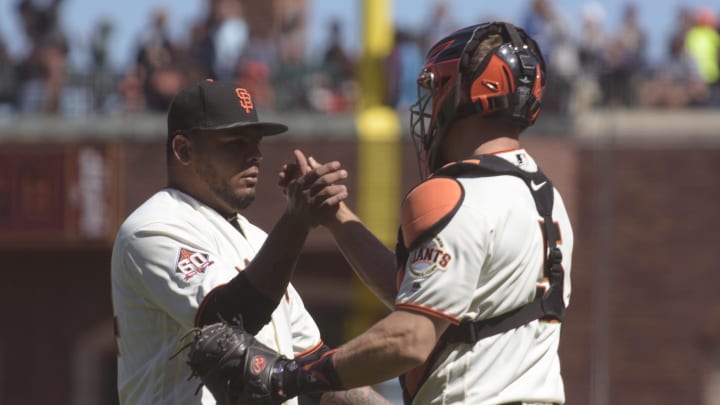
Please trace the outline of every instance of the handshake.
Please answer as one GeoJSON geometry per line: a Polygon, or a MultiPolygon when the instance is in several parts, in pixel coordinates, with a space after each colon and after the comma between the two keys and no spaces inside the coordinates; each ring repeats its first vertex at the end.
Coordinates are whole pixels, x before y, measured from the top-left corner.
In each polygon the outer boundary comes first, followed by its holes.
{"type": "Polygon", "coordinates": [[[189,345],[188,363],[193,371],[193,376],[198,376],[220,405],[255,404],[279,404],[302,393],[328,391],[342,388],[332,365],[332,355],[334,351],[323,351],[307,358],[290,360],[259,342],[252,335],[245,331],[239,321],[215,323],[195,330],[194,339],[189,345]],[[326,374],[323,370],[331,371],[326,374]]]}

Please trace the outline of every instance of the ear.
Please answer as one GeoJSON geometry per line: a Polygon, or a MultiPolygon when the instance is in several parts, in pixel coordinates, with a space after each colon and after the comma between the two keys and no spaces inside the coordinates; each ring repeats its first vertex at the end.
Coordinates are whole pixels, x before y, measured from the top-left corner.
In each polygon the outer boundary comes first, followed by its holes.
{"type": "Polygon", "coordinates": [[[178,134],[173,138],[172,143],[173,154],[177,160],[181,165],[186,166],[190,164],[191,160],[192,153],[193,147],[192,142],[186,135],[182,134],[178,134]]]}

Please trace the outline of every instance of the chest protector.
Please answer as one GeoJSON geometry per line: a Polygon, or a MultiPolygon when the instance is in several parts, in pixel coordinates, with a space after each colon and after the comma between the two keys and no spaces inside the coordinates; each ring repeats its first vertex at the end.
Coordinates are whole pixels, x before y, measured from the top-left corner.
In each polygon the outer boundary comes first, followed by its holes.
{"type": "MultiPolygon", "coordinates": [[[[506,332],[535,320],[562,322],[565,311],[563,293],[564,271],[562,267],[562,253],[557,245],[560,239],[559,225],[553,221],[552,214],[554,199],[554,189],[552,183],[539,169],[532,173],[524,171],[502,158],[492,155],[479,155],[470,159],[447,165],[435,172],[433,177],[443,176],[457,178],[465,178],[510,175],[520,178],[527,186],[534,200],[537,211],[542,220],[541,224],[545,255],[544,259],[543,274],[549,285],[547,289],[538,286],[534,301],[492,318],[462,321],[459,325],[451,325],[441,337],[438,345],[428,359],[427,363],[419,368],[411,371],[400,378],[403,389],[405,403],[409,403],[430,372],[437,356],[446,345],[458,343],[473,344],[483,338],[506,332]]],[[[409,254],[403,243],[401,234],[396,249],[396,257],[398,261],[398,268],[403,268],[409,254]]]]}

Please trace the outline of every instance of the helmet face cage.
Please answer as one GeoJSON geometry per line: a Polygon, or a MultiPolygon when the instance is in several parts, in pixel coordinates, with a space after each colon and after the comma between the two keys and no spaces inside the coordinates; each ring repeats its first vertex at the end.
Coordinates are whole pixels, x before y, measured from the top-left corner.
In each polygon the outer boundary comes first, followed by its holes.
{"type": "Polygon", "coordinates": [[[425,178],[429,173],[427,173],[428,161],[427,153],[429,152],[436,129],[433,125],[431,129],[431,124],[433,108],[433,101],[435,97],[434,85],[435,87],[434,73],[424,69],[419,76],[417,82],[417,87],[418,97],[416,103],[410,107],[411,116],[410,121],[411,136],[416,153],[421,178],[425,178]]]}
{"type": "Polygon", "coordinates": [[[437,150],[441,139],[454,121],[474,114],[493,115],[523,127],[531,126],[538,114],[544,85],[544,61],[537,45],[524,31],[509,23],[495,22],[481,24],[458,30],[434,45],[428,53],[425,65],[418,78],[418,100],[411,108],[411,134],[416,150],[421,174],[423,178],[445,162],[437,162],[437,150]],[[489,51],[477,68],[470,69],[468,65],[472,55],[483,40],[496,33],[502,37],[502,44],[489,51]]]}

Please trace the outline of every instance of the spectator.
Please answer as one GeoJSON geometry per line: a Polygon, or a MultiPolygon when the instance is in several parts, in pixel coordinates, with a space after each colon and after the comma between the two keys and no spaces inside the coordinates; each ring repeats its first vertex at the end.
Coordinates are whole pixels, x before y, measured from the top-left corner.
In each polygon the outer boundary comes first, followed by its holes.
{"type": "Polygon", "coordinates": [[[149,27],[141,35],[136,60],[140,67],[147,70],[151,70],[170,65],[173,57],[173,45],[167,31],[167,10],[160,8],[156,8],[152,14],[149,27]]]}
{"type": "Polygon", "coordinates": [[[447,0],[436,0],[421,29],[423,36],[421,45],[423,49],[428,49],[449,32],[453,31],[459,27],[458,23],[452,15],[452,10],[447,0]]]}
{"type": "Polygon", "coordinates": [[[417,97],[417,75],[424,63],[423,54],[419,44],[418,38],[407,30],[398,28],[395,32],[395,37],[394,46],[386,62],[387,82],[387,103],[404,112],[414,103],[417,97]]]}
{"type": "Polygon", "coordinates": [[[144,97],[148,109],[155,111],[166,111],[172,98],[185,84],[185,80],[179,68],[173,44],[167,31],[167,11],[162,8],[158,8],[153,11],[150,26],[141,36],[136,59],[138,67],[138,73],[143,85],[144,97]]]}
{"type": "Polygon", "coordinates": [[[578,45],[578,54],[581,68],[577,83],[575,90],[575,110],[581,111],[597,104],[601,99],[601,92],[598,81],[598,76],[600,72],[603,51],[606,43],[606,36],[604,31],[605,15],[605,11],[600,3],[594,2],[584,6],[582,11],[580,39],[578,45]]]}
{"type": "Polygon", "coordinates": [[[237,0],[215,0],[211,2],[212,24],[210,28],[210,32],[214,48],[213,70],[218,79],[223,80],[231,80],[235,78],[241,54],[247,44],[249,36],[249,30],[246,22],[243,16],[243,11],[241,3],[237,0]]]}
{"type": "Polygon", "coordinates": [[[557,32],[551,58],[547,63],[548,75],[543,104],[545,109],[550,112],[555,112],[559,114],[567,114],[572,112],[578,79],[581,75],[581,65],[578,47],[567,28],[557,32]]]}
{"type": "Polygon", "coordinates": [[[49,0],[41,3],[31,0],[21,0],[17,2],[17,9],[22,23],[22,27],[24,32],[31,44],[31,48],[39,48],[43,43],[54,42],[66,48],[68,47],[67,39],[59,23],[59,10],[62,0],[49,0]]]}
{"type": "Polygon", "coordinates": [[[635,104],[634,95],[636,91],[636,79],[639,73],[644,69],[645,59],[644,55],[646,40],[645,33],[639,25],[637,18],[637,9],[635,5],[629,3],[624,10],[623,21],[615,36],[613,36],[605,47],[603,54],[604,70],[601,79],[601,85],[603,92],[603,104],[608,105],[617,104],[628,107],[635,104]]]}
{"type": "Polygon", "coordinates": [[[20,15],[24,32],[30,43],[30,52],[20,66],[20,108],[22,112],[31,113],[41,112],[51,114],[59,112],[60,108],[60,97],[66,78],[66,68],[69,45],[66,37],[59,24],[58,18],[59,6],[63,0],[50,0],[44,7],[36,4],[31,0],[21,0],[17,5],[17,10],[20,15]]]}
{"type": "Polygon", "coordinates": [[[142,79],[137,66],[133,66],[119,81],[117,87],[117,91],[120,97],[120,101],[119,112],[124,113],[132,113],[144,111],[147,107],[142,79]]]}
{"type": "Polygon", "coordinates": [[[190,41],[187,47],[183,64],[186,67],[189,81],[193,82],[209,78],[217,77],[214,70],[213,63],[215,56],[215,46],[209,32],[209,27],[205,21],[198,21],[193,24],[190,33],[190,41]]]}
{"type": "Polygon", "coordinates": [[[709,87],[711,92],[710,101],[711,105],[716,105],[720,104],[720,91],[719,87],[720,71],[720,66],[718,63],[718,58],[720,54],[720,35],[717,31],[717,19],[715,13],[710,9],[705,7],[698,10],[695,16],[695,25],[688,30],[685,39],[685,46],[688,52],[693,58],[697,64],[699,73],[702,78],[709,87]]]}
{"type": "Polygon", "coordinates": [[[543,52],[543,56],[547,61],[551,60],[551,56],[553,49],[556,35],[556,31],[560,30],[561,27],[556,26],[557,22],[555,11],[550,0],[532,0],[530,8],[524,18],[523,26],[528,34],[534,38],[543,52]]]}
{"type": "Polygon", "coordinates": [[[329,43],[323,56],[323,67],[330,80],[330,83],[333,89],[339,89],[345,81],[353,79],[353,63],[344,48],[343,41],[341,24],[339,20],[335,19],[330,22],[328,30],[328,39],[329,43]]]}
{"type": "Polygon", "coordinates": [[[277,109],[277,94],[280,90],[274,75],[277,70],[279,57],[278,46],[278,38],[274,36],[260,37],[251,35],[247,44],[240,58],[241,61],[238,68],[237,81],[241,83],[255,94],[258,105],[264,105],[267,110],[277,109]]]}
{"type": "Polygon", "coordinates": [[[90,40],[90,50],[92,67],[93,71],[103,71],[109,69],[109,42],[113,29],[113,22],[107,19],[101,19],[96,25],[92,36],[90,40]]]}
{"type": "Polygon", "coordinates": [[[92,91],[95,110],[102,111],[108,108],[107,104],[114,92],[114,86],[115,76],[110,65],[109,57],[110,51],[109,41],[113,31],[113,25],[111,21],[107,19],[101,19],[97,24],[90,40],[90,48],[92,68],[92,91]]]}
{"type": "Polygon", "coordinates": [[[328,45],[323,54],[321,68],[308,72],[307,78],[309,87],[309,101],[312,108],[319,111],[333,113],[345,111],[353,105],[354,97],[352,83],[354,83],[354,63],[344,47],[342,26],[339,20],[333,19],[328,26],[328,45]]]}
{"type": "Polygon", "coordinates": [[[282,23],[279,34],[281,38],[278,42],[278,58],[277,63],[272,71],[272,81],[275,86],[275,101],[276,109],[281,110],[300,110],[311,109],[311,98],[310,94],[311,90],[309,69],[304,59],[302,49],[295,45],[293,41],[288,38],[292,32],[296,32],[292,23],[282,23]]]}
{"type": "Polygon", "coordinates": [[[695,61],[685,50],[683,38],[675,35],[671,40],[668,47],[668,58],[648,81],[643,84],[640,89],[640,99],[642,105],[650,107],[679,108],[705,105],[710,95],[709,88],[700,76],[695,61]]]}
{"type": "Polygon", "coordinates": [[[17,100],[17,78],[16,64],[7,50],[4,39],[0,36],[0,107],[3,107],[3,110],[12,110],[17,100]]]}
{"type": "Polygon", "coordinates": [[[676,10],[677,17],[673,20],[677,23],[673,31],[671,42],[679,40],[684,41],[688,31],[695,25],[695,18],[693,10],[687,6],[681,6],[676,10]]]}
{"type": "Polygon", "coordinates": [[[568,22],[563,21],[562,17],[556,10],[551,0],[533,0],[524,20],[524,26],[528,34],[536,40],[547,63],[548,75],[545,94],[542,107],[547,111],[564,113],[568,111],[575,79],[579,72],[579,60],[577,46],[571,38],[569,33],[568,22]]]}
{"type": "Polygon", "coordinates": [[[235,82],[240,86],[246,89],[254,95],[254,104],[264,110],[269,110],[274,108],[274,100],[275,98],[273,86],[271,82],[271,69],[265,62],[259,59],[253,59],[241,64],[235,82]]]}

